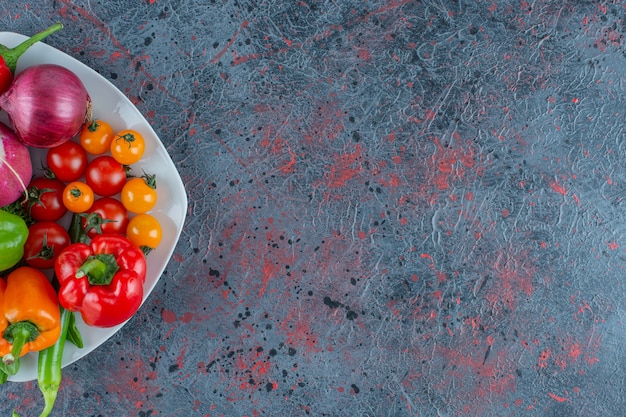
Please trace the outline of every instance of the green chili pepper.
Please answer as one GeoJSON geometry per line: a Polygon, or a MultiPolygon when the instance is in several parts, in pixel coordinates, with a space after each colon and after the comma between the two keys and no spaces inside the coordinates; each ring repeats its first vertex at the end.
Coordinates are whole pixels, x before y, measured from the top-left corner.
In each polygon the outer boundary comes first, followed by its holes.
{"type": "Polygon", "coordinates": [[[71,342],[73,344],[78,348],[83,348],[84,344],[83,341],[82,336],[76,324],[76,318],[75,314],[70,314],[70,321],[68,329],[67,337],[67,341],[71,342]]]}
{"type": "Polygon", "coordinates": [[[0,209],[0,271],[6,270],[16,265],[22,259],[24,252],[24,245],[28,236],[28,227],[22,218],[14,214],[9,213],[0,209]]]}
{"type": "Polygon", "coordinates": [[[73,214],[70,225],[69,230],[70,239],[72,243],[87,243],[87,234],[84,229],[82,223],[83,216],[79,214],[73,214]]]}
{"type": "Polygon", "coordinates": [[[61,333],[56,343],[51,347],[39,352],[38,361],[38,372],[37,379],[40,390],[43,394],[45,406],[39,417],[45,417],[49,415],[53,408],[62,379],[62,362],[63,352],[73,314],[71,311],[61,308],[61,333]]]}

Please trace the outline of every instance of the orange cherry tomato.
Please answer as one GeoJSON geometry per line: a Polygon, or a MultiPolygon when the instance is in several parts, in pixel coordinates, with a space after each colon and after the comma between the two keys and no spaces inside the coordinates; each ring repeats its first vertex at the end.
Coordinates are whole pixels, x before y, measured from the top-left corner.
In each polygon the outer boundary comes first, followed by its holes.
{"type": "Polygon", "coordinates": [[[125,208],[130,212],[135,213],[144,213],[152,209],[155,205],[157,201],[156,178],[154,175],[145,174],[144,176],[130,179],[126,181],[120,193],[120,199],[125,208]]]}
{"type": "Polygon", "coordinates": [[[127,238],[137,246],[141,248],[145,253],[156,248],[160,243],[162,239],[162,227],[159,221],[153,216],[149,214],[143,213],[137,215],[130,219],[126,231],[127,238]]]}
{"type": "Polygon", "coordinates": [[[66,185],[63,194],[63,203],[68,210],[74,213],[80,213],[85,212],[90,209],[94,202],[94,192],[86,183],[79,181],[75,181],[66,185]]]}
{"type": "Polygon", "coordinates": [[[143,155],[145,148],[145,142],[143,136],[135,130],[129,129],[116,133],[111,143],[110,148],[111,156],[123,165],[130,165],[139,161],[143,155]]]}
{"type": "Polygon", "coordinates": [[[80,145],[85,149],[85,151],[93,155],[100,155],[110,150],[111,143],[114,137],[114,132],[111,126],[107,122],[100,119],[97,119],[84,126],[79,136],[80,145]]]}

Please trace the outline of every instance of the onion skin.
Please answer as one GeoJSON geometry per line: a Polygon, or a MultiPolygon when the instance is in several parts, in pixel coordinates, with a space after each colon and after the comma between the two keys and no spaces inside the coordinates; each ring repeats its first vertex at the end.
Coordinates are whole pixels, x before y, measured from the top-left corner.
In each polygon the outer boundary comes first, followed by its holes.
{"type": "Polygon", "coordinates": [[[91,99],[81,80],[70,70],[56,64],[42,64],[28,67],[16,76],[10,88],[0,96],[0,107],[6,112],[18,138],[26,145],[39,148],[49,148],[62,144],[78,134],[85,123],[91,120],[91,99]]]}
{"type": "Polygon", "coordinates": [[[24,187],[30,182],[32,174],[32,166],[30,154],[27,146],[20,141],[8,126],[0,122],[0,208],[18,200],[24,191],[24,187]]]}

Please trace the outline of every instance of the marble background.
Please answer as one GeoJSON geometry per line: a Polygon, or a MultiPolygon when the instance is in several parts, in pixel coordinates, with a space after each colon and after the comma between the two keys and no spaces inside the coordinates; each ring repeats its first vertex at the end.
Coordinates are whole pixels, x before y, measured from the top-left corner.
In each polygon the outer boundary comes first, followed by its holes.
{"type": "MultiPolygon", "coordinates": [[[[129,97],[161,137],[185,184],[189,202],[184,230],[169,265],[147,302],[119,333],[81,360],[66,368],[54,416],[614,416],[626,414],[624,273],[626,262],[626,171],[626,83],[625,6],[621,1],[379,0],[34,0],[0,3],[0,30],[31,34],[59,20],[66,28],[45,41],[96,70],[129,97]]],[[[1,412],[18,411],[22,417],[38,415],[44,404],[35,381],[0,385],[1,412]]]]}

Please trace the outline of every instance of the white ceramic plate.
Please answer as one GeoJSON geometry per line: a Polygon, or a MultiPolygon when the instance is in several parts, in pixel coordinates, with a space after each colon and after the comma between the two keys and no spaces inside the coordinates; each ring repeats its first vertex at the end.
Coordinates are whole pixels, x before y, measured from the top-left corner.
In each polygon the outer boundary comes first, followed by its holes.
{"type": "MultiPolygon", "coordinates": [[[[93,101],[93,116],[109,122],[116,132],[126,128],[134,129],[142,133],[146,142],[146,150],[144,156],[140,162],[132,166],[134,173],[141,175],[142,170],[156,175],[158,199],[156,206],[149,212],[158,218],[163,228],[163,238],[159,247],[150,253],[147,258],[148,267],[143,302],[148,297],[160,278],[172,255],[181,233],[187,210],[187,198],[184,186],[180,176],[167,151],[151,126],[129,99],[104,77],[72,57],[42,42],[37,42],[19,59],[17,72],[32,65],[48,63],[61,65],[71,70],[80,78],[87,89],[93,101]]],[[[101,328],[89,327],[84,324],[79,313],[75,313],[77,318],[78,325],[84,340],[84,347],[79,349],[69,342],[66,343],[63,361],[64,367],[78,360],[98,347],[117,332],[124,324],[109,328],[101,328]]],[[[36,379],[37,369],[37,353],[30,353],[21,358],[20,372],[8,379],[11,381],[27,381],[36,379]]],[[[11,48],[28,38],[23,35],[10,32],[0,32],[0,43],[11,48]]],[[[34,174],[38,172],[37,168],[41,166],[40,161],[45,161],[45,150],[32,149],[34,174]]],[[[6,115],[3,111],[0,115],[0,120],[8,124],[6,115]]],[[[62,31],[50,36],[63,36],[62,31]]]]}

